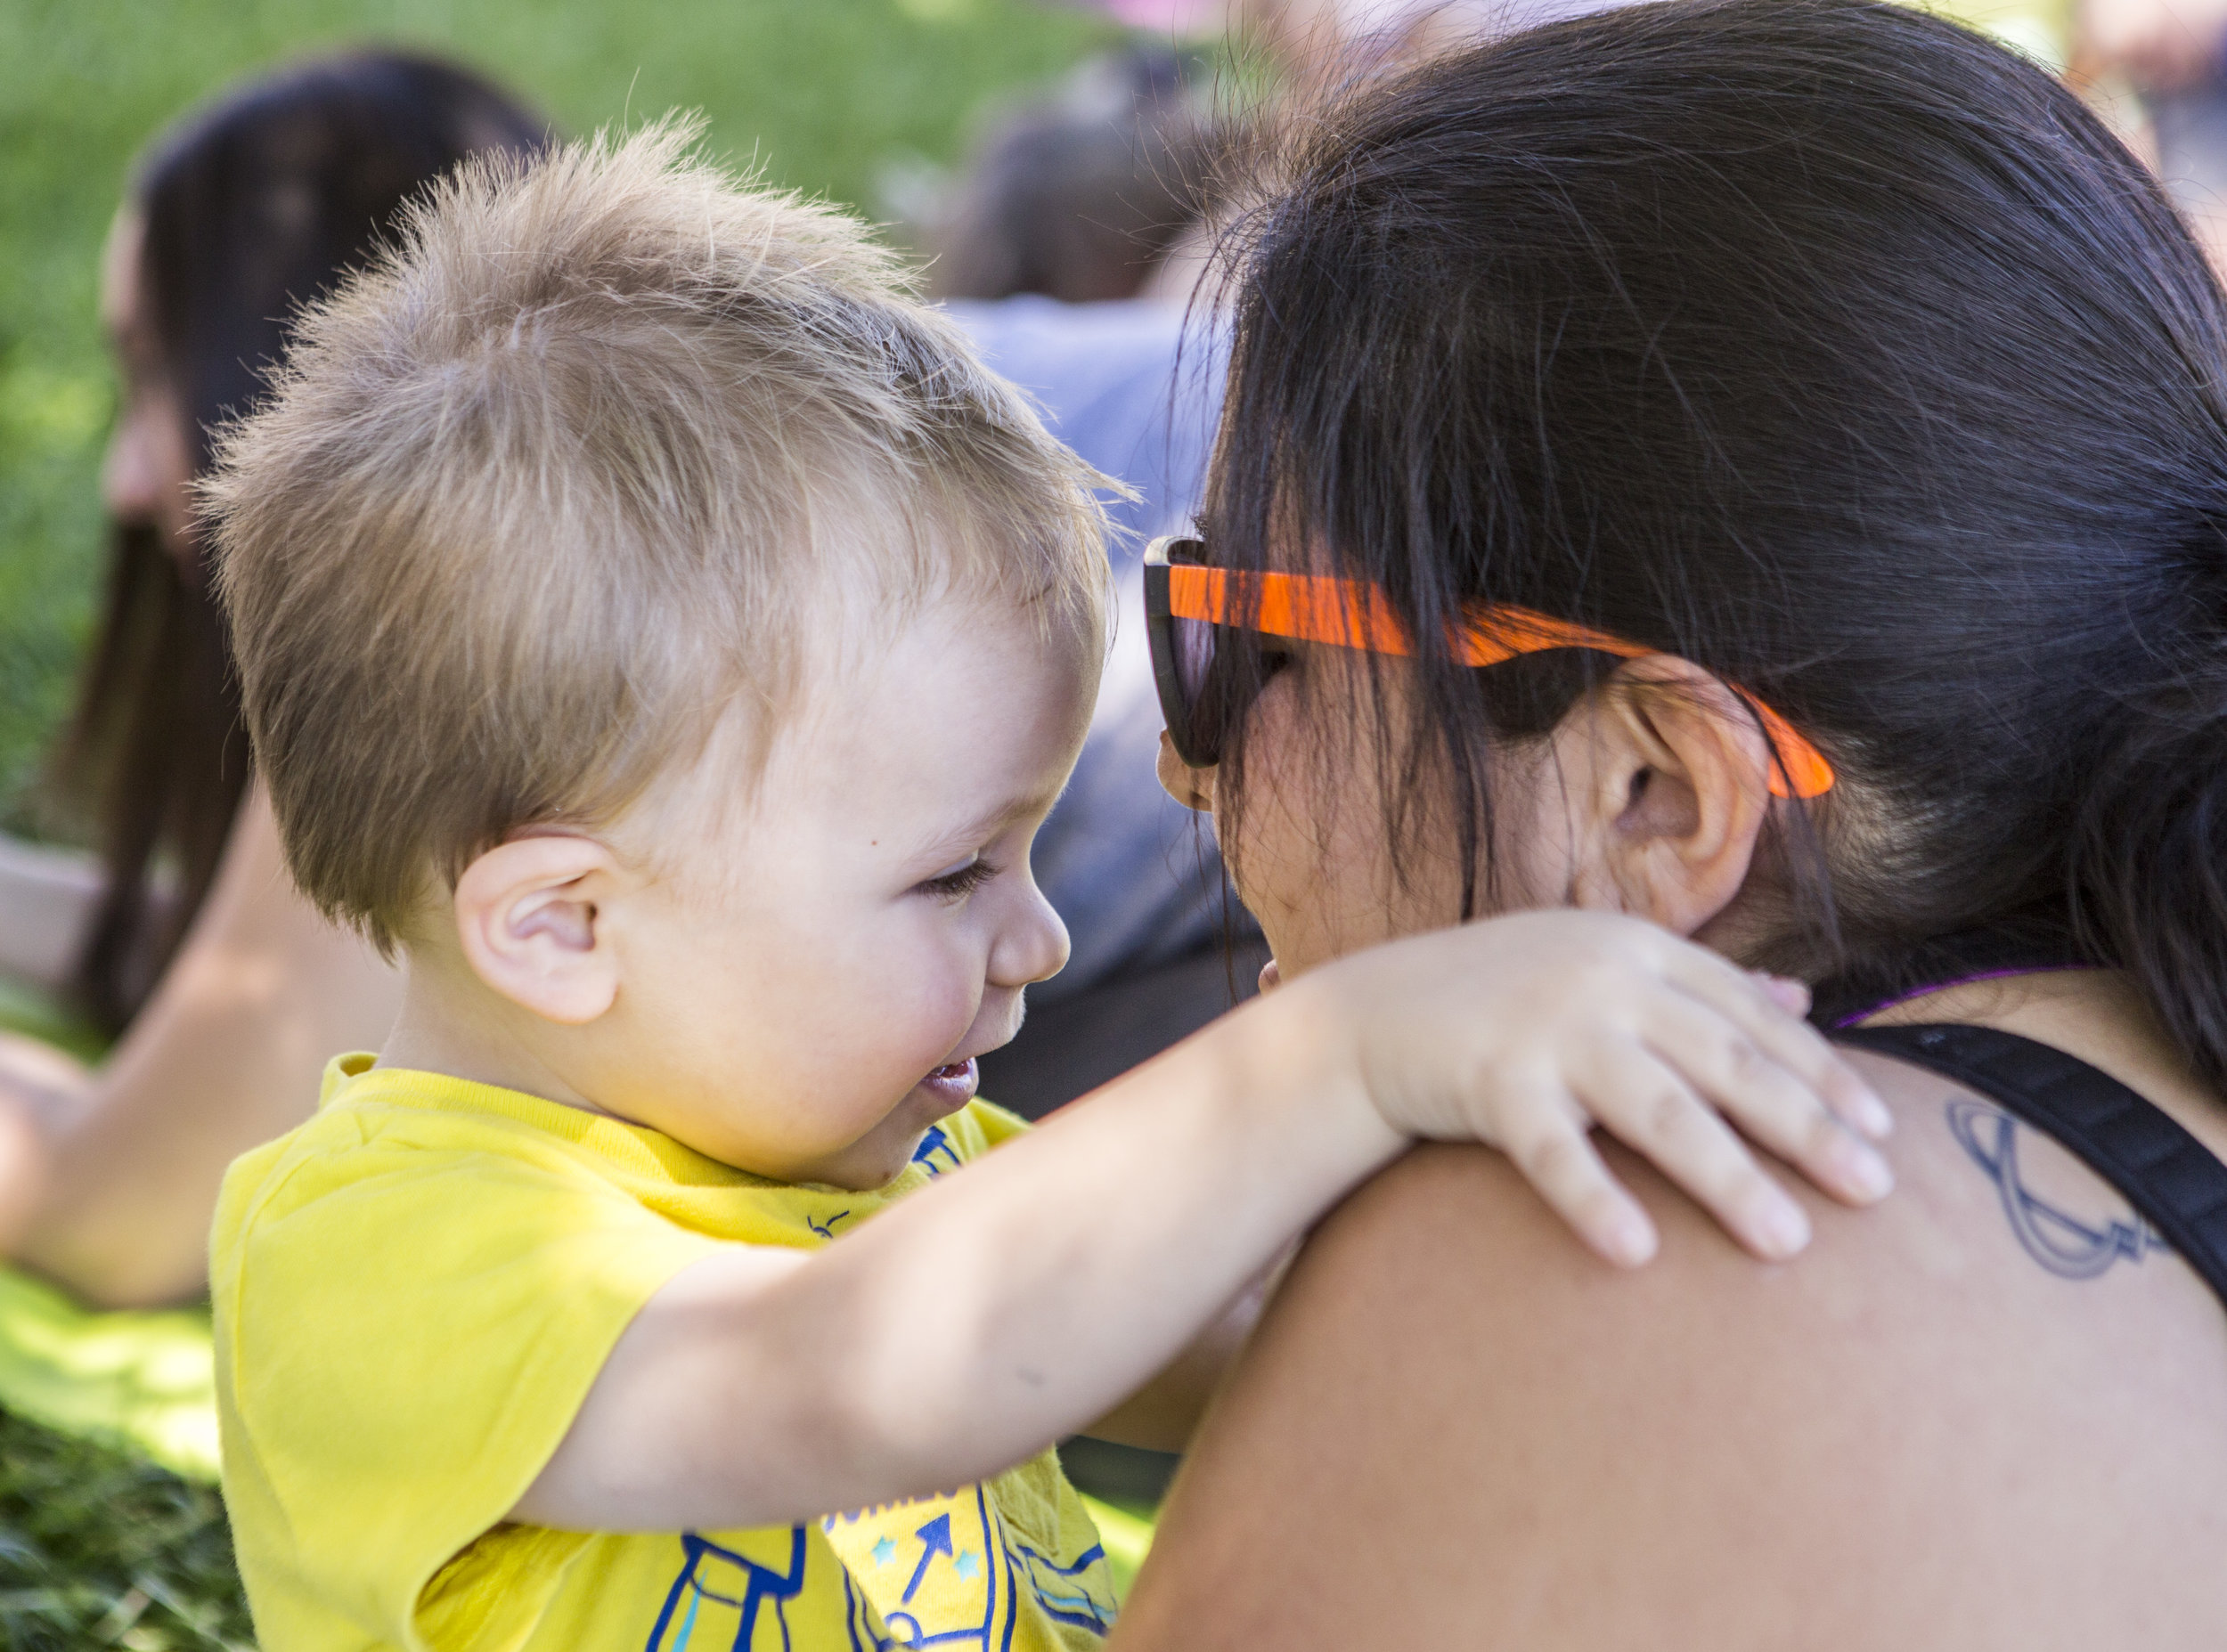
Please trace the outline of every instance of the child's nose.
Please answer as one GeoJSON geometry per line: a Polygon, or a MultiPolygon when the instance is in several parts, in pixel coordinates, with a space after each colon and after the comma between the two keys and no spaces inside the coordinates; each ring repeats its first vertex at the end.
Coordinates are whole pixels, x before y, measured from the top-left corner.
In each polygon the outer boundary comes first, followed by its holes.
{"type": "Polygon", "coordinates": [[[1069,933],[1058,915],[1031,880],[1025,896],[1009,922],[1002,928],[991,955],[990,974],[994,985],[1018,988],[1055,976],[1065,964],[1071,950],[1069,933]]]}

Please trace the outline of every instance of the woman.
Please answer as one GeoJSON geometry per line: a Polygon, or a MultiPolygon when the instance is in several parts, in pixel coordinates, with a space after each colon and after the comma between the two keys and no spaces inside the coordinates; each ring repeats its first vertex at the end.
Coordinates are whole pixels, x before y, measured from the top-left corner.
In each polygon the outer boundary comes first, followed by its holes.
{"type": "Polygon", "coordinates": [[[68,986],[98,1022],[126,1036],[99,1070],[88,1074],[20,1038],[0,1042],[0,1233],[12,1254],[102,1305],[170,1301],[202,1289],[207,1226],[224,1167],[241,1150],[296,1123],[330,1053],[379,1042],[399,1001],[394,975],[356,938],[331,930],[290,889],[265,801],[253,785],[221,627],[207,586],[189,487],[206,463],[208,430],[256,397],[290,313],[361,260],[413,192],[473,151],[539,146],[544,123],[476,76],[417,57],[379,52],[315,61],[237,91],[157,142],[113,225],[104,259],[102,304],[125,383],[102,479],[115,542],[107,606],[60,768],[93,802],[102,829],[103,875],[91,901],[69,899],[71,869],[12,855],[0,892],[18,958],[75,955],[68,986]]]}
{"type": "Polygon", "coordinates": [[[1162,773],[1215,826],[1286,977],[1373,940],[1514,907],[1573,904],[1639,913],[1742,961],[1803,973],[1898,1114],[1898,1199],[1861,1225],[1821,1207],[1807,1265],[1763,1272],[1702,1234],[1657,1180],[1636,1177],[1667,1231],[1662,1265],[1624,1279],[1577,1256],[1488,1155],[1425,1150],[1358,1194],[1311,1241],[1195,1443],[1114,1642],[1118,1647],[2215,1647],[2227,1628],[2227,301],[2161,191],[2076,99],[2028,63],[1923,13],[1843,0],[1653,5],[1514,37],[1364,92],[1309,128],[1241,252],[1233,367],[1201,549],[1174,549],[1161,628],[1178,744],[1162,773]],[[1266,573],[1334,575],[1350,585],[1274,585],[1266,573]]]}

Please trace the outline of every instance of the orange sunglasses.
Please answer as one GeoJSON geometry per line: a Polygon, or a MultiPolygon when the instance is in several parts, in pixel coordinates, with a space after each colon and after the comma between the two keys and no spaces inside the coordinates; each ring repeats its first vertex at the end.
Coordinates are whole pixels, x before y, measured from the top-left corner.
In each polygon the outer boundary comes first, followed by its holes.
{"type": "MultiPolygon", "coordinates": [[[[1164,536],[1148,545],[1144,560],[1147,633],[1163,717],[1179,757],[1194,768],[1211,767],[1220,760],[1221,732],[1231,713],[1216,704],[1217,627],[1229,626],[1265,635],[1403,656],[1414,655],[1411,640],[1379,590],[1364,582],[1326,576],[1223,569],[1205,563],[1203,540],[1164,536]]],[[[1471,668],[1490,667],[1524,654],[1582,647],[1630,659],[1660,652],[1585,626],[1516,606],[1472,608],[1458,639],[1460,658],[1471,668]]],[[[1757,715],[1774,753],[1769,786],[1774,796],[1807,799],[1823,794],[1835,785],[1834,770],[1818,750],[1771,708],[1735,684],[1734,690],[1757,715]]]]}

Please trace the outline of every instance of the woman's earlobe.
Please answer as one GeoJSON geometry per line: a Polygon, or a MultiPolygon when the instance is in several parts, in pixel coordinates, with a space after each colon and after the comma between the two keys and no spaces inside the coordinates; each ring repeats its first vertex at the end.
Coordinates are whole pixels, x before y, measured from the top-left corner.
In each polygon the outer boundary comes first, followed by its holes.
{"type": "Polygon", "coordinates": [[[1186,808],[1200,812],[1211,812],[1214,805],[1212,770],[1190,769],[1177,753],[1172,741],[1163,728],[1156,764],[1157,777],[1165,791],[1186,808]]]}

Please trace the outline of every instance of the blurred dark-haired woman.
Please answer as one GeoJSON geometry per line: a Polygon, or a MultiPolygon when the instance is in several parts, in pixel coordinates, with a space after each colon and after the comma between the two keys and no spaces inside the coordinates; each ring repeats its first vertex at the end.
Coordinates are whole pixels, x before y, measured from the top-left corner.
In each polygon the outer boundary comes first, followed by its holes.
{"type": "Polygon", "coordinates": [[[2227,298],[2164,191],[2076,98],[2032,63],[1919,10],[1851,0],[1676,0],[1522,34],[1362,89],[1308,124],[1236,250],[1233,365],[1200,534],[1160,549],[1171,790],[1212,811],[1227,864],[1288,977],[1375,940],[1524,907],[1616,908],[1813,983],[1818,1021],[1852,1045],[1895,1113],[1898,1198],[1858,1222],[1811,1200],[1816,1241],[1799,1270],[1743,1259],[1638,1167],[1619,1160],[1666,1231],[1660,1261],[1624,1276],[1562,1245],[1505,1160],[1423,1148],[1358,1194],[1309,1241],[1195,1440],[1113,1644],[1122,1648],[2215,1648],[2227,1643],[2227,298]]]}
{"type": "Polygon", "coordinates": [[[363,260],[410,198],[470,154],[542,145],[544,122],[475,74],[414,55],[370,51],[308,62],[235,90],[156,140],[110,229],[102,273],[102,308],[123,384],[102,483],[114,539],[106,607],[55,769],[58,780],[84,801],[101,826],[101,875],[9,845],[0,862],[0,964],[47,977],[119,1043],[94,1072],[21,1038],[0,1039],[0,1240],[17,1258],[102,1305],[137,1305],[185,1298],[204,1286],[206,1228],[224,1167],[240,1152],[298,1121],[332,1051],[377,1045],[399,1002],[396,978],[358,939],[329,927],[292,890],[251,764],[191,499],[214,426],[253,403],[294,311],[363,260]]]}

